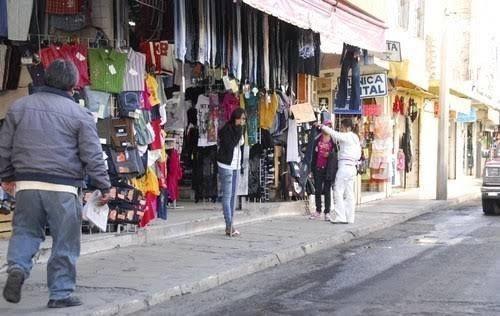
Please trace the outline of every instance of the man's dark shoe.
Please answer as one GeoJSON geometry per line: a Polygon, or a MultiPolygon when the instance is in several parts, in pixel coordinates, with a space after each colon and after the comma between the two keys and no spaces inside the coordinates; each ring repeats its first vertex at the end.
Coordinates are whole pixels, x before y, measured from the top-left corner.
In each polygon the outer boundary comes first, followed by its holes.
{"type": "Polygon", "coordinates": [[[83,304],[81,300],[78,297],[72,296],[69,297],[64,299],[54,300],[49,300],[49,301],[47,305],[48,308],[63,308],[70,307],[79,306],[83,304]]]}
{"type": "Polygon", "coordinates": [[[20,269],[12,269],[10,271],[4,288],[3,295],[6,301],[13,303],[18,303],[21,299],[21,292],[25,277],[24,272],[20,269]]]}

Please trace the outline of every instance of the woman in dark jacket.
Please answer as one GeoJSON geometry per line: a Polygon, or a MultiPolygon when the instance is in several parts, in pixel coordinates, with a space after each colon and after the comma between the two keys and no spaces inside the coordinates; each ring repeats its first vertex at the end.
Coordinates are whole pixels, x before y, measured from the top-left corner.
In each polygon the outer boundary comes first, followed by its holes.
{"type": "MultiPolygon", "coordinates": [[[[318,219],[321,217],[322,209],[322,195],[324,195],[324,200],[325,204],[324,213],[325,221],[330,221],[331,201],[331,188],[333,184],[338,166],[337,152],[335,144],[333,140],[329,134],[324,132],[314,140],[315,142],[311,167],[314,179],[316,212],[310,216],[310,219],[318,219]]],[[[325,121],[324,125],[328,126],[332,125],[330,121],[325,121]]]]}
{"type": "Polygon", "coordinates": [[[239,108],[233,111],[230,119],[219,132],[219,144],[217,155],[218,169],[222,192],[222,203],[224,216],[226,224],[226,236],[237,236],[240,234],[233,226],[233,219],[235,207],[236,192],[238,185],[238,174],[242,167],[244,138],[244,128],[246,120],[246,114],[243,109],[239,108]]]}

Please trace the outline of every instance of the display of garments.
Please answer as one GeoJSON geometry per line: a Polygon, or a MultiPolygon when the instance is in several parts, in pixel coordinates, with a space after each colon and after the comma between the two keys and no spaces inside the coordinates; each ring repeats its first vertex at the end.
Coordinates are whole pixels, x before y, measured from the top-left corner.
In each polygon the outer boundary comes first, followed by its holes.
{"type": "Polygon", "coordinates": [[[412,130],[411,121],[409,117],[405,117],[405,131],[402,138],[401,145],[403,152],[405,156],[405,172],[411,172],[412,168],[413,159],[412,144],[412,130]]]}
{"type": "Polygon", "coordinates": [[[349,88],[348,81],[349,71],[351,71],[350,91],[348,109],[352,111],[360,111],[361,103],[361,93],[360,70],[359,62],[360,48],[346,44],[344,44],[342,55],[342,61],[341,74],[335,101],[335,107],[341,109],[346,109],[349,88]]]}
{"type": "Polygon", "coordinates": [[[85,107],[90,111],[97,114],[98,118],[102,119],[107,118],[111,116],[111,111],[110,100],[111,94],[105,92],[92,90],[89,86],[85,86],[83,90],[85,99],[85,107]]]}
{"type": "Polygon", "coordinates": [[[259,107],[260,127],[267,130],[271,129],[273,124],[276,117],[276,112],[278,108],[278,98],[276,94],[272,94],[268,95],[261,96],[259,103],[259,107]]]}
{"type": "Polygon", "coordinates": [[[186,45],[186,0],[174,0],[174,12],[175,10],[174,19],[175,44],[175,58],[184,62],[187,50],[186,45]]]}
{"type": "Polygon", "coordinates": [[[7,69],[7,56],[8,48],[6,45],[2,44],[0,44],[0,91],[4,90],[4,79],[7,69]]]}
{"type": "Polygon", "coordinates": [[[171,200],[179,200],[179,193],[178,182],[182,179],[183,173],[180,162],[180,157],[178,152],[174,149],[167,151],[168,156],[167,165],[167,175],[168,173],[167,182],[167,188],[169,192],[171,200]]]}
{"type": "Polygon", "coordinates": [[[286,161],[289,162],[300,162],[300,159],[298,145],[298,137],[297,124],[295,120],[290,119],[289,122],[288,127],[289,125],[287,136],[287,142],[286,161]]]}
{"type": "Polygon", "coordinates": [[[203,95],[199,95],[196,105],[197,114],[197,118],[199,133],[198,146],[203,147],[212,146],[217,144],[217,128],[218,122],[217,115],[218,115],[216,107],[210,107],[210,98],[203,95]]]}
{"type": "MultiPolygon", "coordinates": [[[[43,66],[41,63],[37,63],[39,64],[27,65],[28,72],[30,73],[30,74],[33,85],[34,86],[36,87],[45,85],[45,71],[43,66]]],[[[1,80],[2,75],[2,71],[0,69],[0,85],[1,87],[2,78],[1,80]]],[[[0,58],[2,58],[2,54],[0,51],[0,58]]],[[[0,49],[1,51],[1,46],[0,49]]]]}
{"type": "Polygon", "coordinates": [[[217,187],[217,167],[218,169],[216,158],[217,146],[208,146],[206,147],[197,147],[194,154],[193,169],[193,178],[192,185],[195,192],[195,197],[196,201],[206,198],[214,198],[218,196],[217,187]]]}
{"type": "Polygon", "coordinates": [[[157,198],[159,194],[158,195],[151,193],[147,192],[149,193],[146,193],[146,206],[144,210],[144,214],[140,222],[139,226],[141,227],[145,227],[150,221],[154,220],[157,216],[157,198]]]}
{"type": "Polygon", "coordinates": [[[94,49],[89,49],[89,64],[92,89],[102,91],[114,93],[120,93],[123,88],[124,75],[126,67],[127,55],[110,49],[92,48],[94,49]]]}
{"type": "Polygon", "coordinates": [[[141,96],[141,92],[135,91],[123,91],[118,96],[118,108],[120,117],[127,117],[134,118],[138,116],[138,112],[135,112],[140,109],[141,105],[141,101],[140,100],[141,96]]]}
{"type": "Polygon", "coordinates": [[[245,109],[247,114],[247,126],[248,144],[251,146],[258,143],[259,122],[258,117],[259,117],[258,108],[258,97],[251,93],[248,96],[244,95],[240,96],[244,98],[245,105],[245,109]]]}
{"type": "Polygon", "coordinates": [[[166,41],[157,41],[155,42],[144,42],[140,44],[140,48],[141,52],[145,54],[146,60],[146,64],[149,70],[153,70],[155,74],[161,75],[164,74],[173,74],[174,68],[174,51],[173,53],[174,46],[166,41]]]}
{"type": "Polygon", "coordinates": [[[127,50],[122,52],[127,54],[127,60],[126,67],[124,75],[123,87],[123,91],[142,91],[145,89],[144,84],[144,80],[146,72],[146,57],[144,54],[137,52],[132,49],[127,50]]]}
{"type": "Polygon", "coordinates": [[[8,35],[8,27],[7,8],[7,0],[0,0],[0,37],[7,37],[8,35]]]}
{"type": "Polygon", "coordinates": [[[149,99],[149,103],[153,106],[157,105],[161,103],[159,96],[158,87],[159,86],[157,81],[155,77],[149,74],[148,73],[146,80],[146,87],[149,94],[148,99],[149,99]]]}
{"type": "Polygon", "coordinates": [[[46,6],[45,10],[47,14],[68,15],[73,15],[78,14],[81,10],[82,5],[84,0],[46,0],[46,6]]]}
{"type": "Polygon", "coordinates": [[[224,94],[223,99],[221,106],[221,107],[223,114],[223,121],[224,123],[230,120],[233,111],[240,107],[240,102],[237,96],[230,92],[224,94]]]}
{"type": "Polygon", "coordinates": [[[152,150],[165,148],[164,147],[165,141],[165,133],[162,128],[161,126],[161,122],[158,118],[157,120],[153,120],[151,123],[154,133],[154,137],[153,142],[149,145],[152,150]]]}
{"type": "Polygon", "coordinates": [[[396,169],[397,171],[401,171],[405,170],[405,155],[403,151],[403,150],[400,149],[398,152],[397,157],[397,162],[396,169]]]}
{"type": "Polygon", "coordinates": [[[146,111],[142,110],[141,111],[141,115],[137,116],[134,122],[134,125],[136,133],[136,140],[138,145],[140,145],[144,146],[149,144],[153,142],[154,137],[154,133],[150,131],[152,131],[152,127],[150,127],[150,124],[147,118],[148,115],[146,111]]]}
{"type": "Polygon", "coordinates": [[[7,0],[7,25],[8,39],[16,41],[26,41],[28,38],[29,29],[33,7],[33,0],[7,0]]]}
{"type": "Polygon", "coordinates": [[[184,102],[182,100],[182,94],[175,94],[173,98],[168,100],[165,107],[166,115],[166,119],[165,128],[168,130],[183,130],[186,126],[186,110],[184,106],[184,102]]]}

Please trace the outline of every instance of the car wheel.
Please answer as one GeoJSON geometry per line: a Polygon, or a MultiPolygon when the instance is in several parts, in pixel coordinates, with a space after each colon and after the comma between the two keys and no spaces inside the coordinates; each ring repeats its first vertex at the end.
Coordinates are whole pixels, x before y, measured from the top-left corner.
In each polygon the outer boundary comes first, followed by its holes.
{"type": "Polygon", "coordinates": [[[495,200],[482,199],[482,206],[484,214],[489,215],[493,215],[500,214],[500,212],[497,201],[495,200]]]}

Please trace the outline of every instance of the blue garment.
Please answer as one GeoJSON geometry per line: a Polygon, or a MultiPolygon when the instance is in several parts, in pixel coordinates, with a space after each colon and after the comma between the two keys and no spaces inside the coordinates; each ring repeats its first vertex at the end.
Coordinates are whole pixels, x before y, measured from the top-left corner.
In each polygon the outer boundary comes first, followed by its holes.
{"type": "Polygon", "coordinates": [[[230,229],[232,227],[235,207],[236,193],[237,184],[238,178],[238,170],[225,169],[225,168],[220,167],[218,168],[222,191],[222,200],[223,212],[225,220],[226,225],[226,229],[230,229]]]}
{"type": "Polygon", "coordinates": [[[50,294],[50,299],[63,299],[69,297],[75,289],[76,279],[76,262],[80,254],[80,246],[82,207],[78,197],[71,193],[36,190],[27,190],[16,193],[16,207],[13,222],[13,233],[10,239],[7,257],[8,267],[8,272],[14,269],[22,269],[27,279],[32,268],[32,259],[39,249],[40,244],[45,240],[45,228],[47,224],[50,228],[50,233],[53,241],[52,246],[52,252],[47,265],[47,283],[50,294]]]}
{"type": "Polygon", "coordinates": [[[6,1],[8,0],[0,0],[0,37],[7,37],[8,35],[7,12],[7,8],[6,1]]]}
{"type": "Polygon", "coordinates": [[[157,199],[157,216],[162,219],[167,220],[168,210],[168,206],[169,194],[168,190],[164,189],[161,189],[161,192],[157,199]]]}
{"type": "Polygon", "coordinates": [[[359,111],[361,106],[361,94],[360,71],[358,60],[360,53],[360,49],[349,45],[344,45],[344,50],[342,56],[342,61],[341,74],[335,101],[335,107],[341,109],[345,109],[348,93],[348,78],[349,70],[351,70],[351,84],[349,104],[349,111],[359,111]]]}

